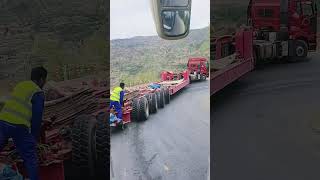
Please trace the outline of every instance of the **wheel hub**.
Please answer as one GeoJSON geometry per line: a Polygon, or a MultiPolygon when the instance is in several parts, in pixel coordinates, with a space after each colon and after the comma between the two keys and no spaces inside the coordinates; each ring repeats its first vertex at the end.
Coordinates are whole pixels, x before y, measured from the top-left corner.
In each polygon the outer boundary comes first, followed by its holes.
{"type": "Polygon", "coordinates": [[[305,52],[304,53],[304,48],[300,46],[296,48],[296,53],[298,57],[302,57],[303,56],[305,52]]]}

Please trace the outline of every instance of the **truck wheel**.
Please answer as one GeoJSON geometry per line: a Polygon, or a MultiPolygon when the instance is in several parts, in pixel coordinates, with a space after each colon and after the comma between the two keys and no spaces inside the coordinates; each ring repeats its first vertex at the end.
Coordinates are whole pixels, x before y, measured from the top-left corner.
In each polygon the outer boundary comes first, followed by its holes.
{"type": "Polygon", "coordinates": [[[307,45],[304,41],[300,40],[297,40],[295,44],[295,53],[296,57],[300,57],[302,58],[306,57],[308,53],[308,49],[307,45]]]}
{"type": "Polygon", "coordinates": [[[138,121],[139,119],[139,100],[138,98],[134,98],[132,101],[132,105],[131,120],[134,121],[138,121]]]}
{"type": "Polygon", "coordinates": [[[145,97],[141,97],[143,98],[140,98],[139,103],[139,112],[140,112],[139,116],[139,120],[140,120],[144,121],[148,119],[149,115],[149,105],[147,99],[145,97]]]}
{"type": "Polygon", "coordinates": [[[160,108],[164,108],[165,104],[165,96],[164,91],[162,88],[160,91],[160,102],[159,106],[160,108]]]}
{"type": "Polygon", "coordinates": [[[205,81],[206,80],[206,76],[205,75],[201,75],[201,81],[205,81]]]}
{"type": "Polygon", "coordinates": [[[165,90],[165,103],[168,104],[170,103],[170,93],[168,88],[166,89],[165,90]]]}
{"type": "Polygon", "coordinates": [[[96,150],[96,126],[97,122],[95,118],[93,116],[87,115],[83,115],[78,117],[75,121],[73,125],[71,134],[72,142],[72,162],[75,167],[75,168],[79,170],[79,175],[82,177],[94,177],[95,173],[96,150]]]}
{"type": "Polygon", "coordinates": [[[150,112],[152,113],[156,113],[158,109],[158,105],[157,96],[154,92],[152,95],[151,93],[151,101],[150,112]]]}
{"type": "Polygon", "coordinates": [[[109,156],[110,150],[110,128],[105,120],[107,115],[106,113],[103,113],[97,117],[96,141],[96,145],[97,159],[95,164],[96,168],[96,170],[95,179],[100,180],[108,179],[110,177],[108,171],[107,172],[109,162],[110,162],[109,156]]]}
{"type": "Polygon", "coordinates": [[[192,79],[190,75],[189,77],[189,79],[190,85],[192,83],[192,79]]]}

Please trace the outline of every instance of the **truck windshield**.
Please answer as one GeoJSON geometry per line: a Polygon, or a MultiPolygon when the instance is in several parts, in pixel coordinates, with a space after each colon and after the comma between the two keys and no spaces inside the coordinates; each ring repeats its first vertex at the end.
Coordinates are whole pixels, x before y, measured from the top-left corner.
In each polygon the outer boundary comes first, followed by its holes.
{"type": "Polygon", "coordinates": [[[165,7],[172,7],[176,6],[183,7],[188,6],[189,2],[189,0],[160,0],[161,5],[165,7]]]}

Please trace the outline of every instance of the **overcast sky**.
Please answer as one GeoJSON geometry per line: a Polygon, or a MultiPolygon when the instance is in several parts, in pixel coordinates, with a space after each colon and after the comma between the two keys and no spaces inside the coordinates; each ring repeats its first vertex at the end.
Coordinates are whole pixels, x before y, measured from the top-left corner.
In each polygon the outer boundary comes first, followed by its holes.
{"type": "MultiPolygon", "coordinates": [[[[130,38],[136,36],[146,36],[157,35],[152,16],[149,0],[111,0],[110,25],[110,30],[111,39],[117,39],[130,38]]],[[[196,29],[205,27],[209,25],[210,21],[210,0],[192,0],[191,21],[191,29],[196,29]]]]}

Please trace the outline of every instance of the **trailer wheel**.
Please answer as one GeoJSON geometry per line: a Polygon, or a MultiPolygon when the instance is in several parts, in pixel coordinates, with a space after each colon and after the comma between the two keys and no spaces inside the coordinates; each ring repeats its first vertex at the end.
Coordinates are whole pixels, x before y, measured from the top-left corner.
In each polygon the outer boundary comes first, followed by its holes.
{"type": "Polygon", "coordinates": [[[160,108],[164,108],[165,104],[165,94],[163,89],[161,89],[160,92],[160,102],[159,106],[160,108]]]}
{"type": "Polygon", "coordinates": [[[162,108],[160,107],[161,99],[161,95],[160,91],[156,91],[156,93],[155,93],[157,97],[157,102],[158,108],[162,108]]]}
{"type": "Polygon", "coordinates": [[[131,117],[132,121],[138,121],[139,119],[139,100],[138,98],[134,98],[132,101],[132,108],[131,117]]]}
{"type": "Polygon", "coordinates": [[[140,120],[144,121],[148,119],[149,115],[149,105],[147,100],[146,97],[141,97],[139,101],[139,112],[140,112],[139,116],[139,120],[140,120]]]}
{"type": "Polygon", "coordinates": [[[149,109],[151,106],[151,94],[148,93],[143,96],[146,97],[147,100],[149,105],[149,109]]]}
{"type": "Polygon", "coordinates": [[[105,121],[107,114],[105,113],[101,113],[97,118],[96,140],[96,147],[97,157],[95,165],[96,169],[95,179],[100,180],[108,179],[110,177],[108,172],[107,171],[108,167],[107,167],[110,161],[109,157],[110,149],[110,128],[108,125],[107,121],[105,121]]]}
{"type": "Polygon", "coordinates": [[[96,148],[96,126],[97,122],[95,118],[95,117],[88,115],[82,115],[77,118],[74,123],[72,129],[71,137],[72,139],[72,162],[76,169],[79,169],[79,175],[82,177],[94,177],[95,173],[96,148]]]}
{"type": "Polygon", "coordinates": [[[165,103],[168,104],[170,103],[170,93],[168,88],[166,89],[165,90],[165,103]]]}
{"type": "Polygon", "coordinates": [[[158,105],[157,96],[155,93],[152,93],[151,96],[151,101],[150,112],[152,113],[156,113],[158,109],[158,105]]]}

